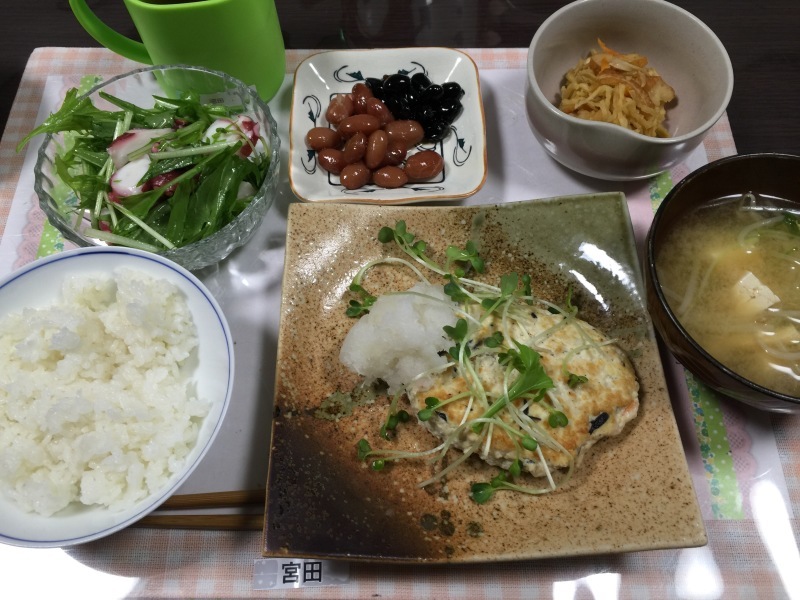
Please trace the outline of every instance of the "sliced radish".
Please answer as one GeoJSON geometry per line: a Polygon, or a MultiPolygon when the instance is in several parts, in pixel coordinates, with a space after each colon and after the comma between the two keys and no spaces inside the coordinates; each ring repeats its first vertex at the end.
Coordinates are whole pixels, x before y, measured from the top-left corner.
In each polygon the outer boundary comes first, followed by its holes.
{"type": "Polygon", "coordinates": [[[252,152],[253,146],[257,143],[259,136],[259,124],[249,117],[245,115],[239,115],[233,120],[226,118],[221,118],[214,121],[205,132],[203,140],[212,143],[217,143],[221,142],[234,143],[243,138],[247,140],[237,154],[242,157],[247,157],[252,152]]]}
{"type": "Polygon", "coordinates": [[[144,190],[144,185],[139,183],[142,178],[147,172],[150,166],[150,158],[146,155],[127,163],[112,174],[110,183],[113,192],[117,197],[125,197],[140,193],[144,190]]]}
{"type": "Polygon", "coordinates": [[[242,181],[239,186],[237,193],[237,199],[245,198],[246,197],[255,195],[256,189],[252,184],[246,181],[242,181]]]}
{"type": "Polygon", "coordinates": [[[115,138],[107,149],[117,170],[129,162],[129,155],[134,152],[153,144],[154,140],[174,131],[171,129],[132,129],[115,138]]]}

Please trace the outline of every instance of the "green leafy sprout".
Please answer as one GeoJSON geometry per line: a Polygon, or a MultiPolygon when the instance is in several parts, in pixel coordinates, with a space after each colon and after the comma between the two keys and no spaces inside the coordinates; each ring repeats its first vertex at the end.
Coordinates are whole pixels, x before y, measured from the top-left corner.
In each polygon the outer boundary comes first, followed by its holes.
{"type": "Polygon", "coordinates": [[[349,285],[350,291],[354,292],[358,295],[359,299],[351,299],[346,312],[347,316],[352,317],[358,317],[369,312],[369,309],[378,298],[368,293],[360,284],[354,282],[349,285]]]}
{"type": "Polygon", "coordinates": [[[470,489],[470,498],[478,504],[485,504],[492,498],[497,491],[502,489],[532,494],[538,494],[545,493],[549,490],[543,489],[534,490],[527,487],[521,486],[515,482],[520,476],[522,471],[519,459],[512,462],[507,471],[502,471],[488,482],[476,482],[471,484],[470,489]]]}
{"type": "MultiPolygon", "coordinates": [[[[383,226],[376,237],[383,244],[397,246],[405,257],[388,255],[365,264],[357,272],[349,289],[353,296],[346,310],[348,317],[359,318],[368,312],[378,298],[367,290],[365,279],[370,269],[389,264],[406,266],[422,281],[429,282],[422,270],[428,269],[442,278],[444,294],[457,304],[453,323],[442,326],[443,332],[451,341],[442,370],[451,369],[467,383],[468,389],[445,398],[428,396],[415,416],[422,424],[435,418],[454,419],[455,427],[438,446],[420,452],[388,448],[373,448],[366,437],[357,443],[357,456],[374,470],[385,470],[389,463],[400,460],[427,458],[431,464],[440,464],[457,439],[470,441],[460,457],[450,460],[431,477],[418,484],[423,487],[439,482],[473,454],[483,455],[490,450],[493,436],[506,435],[516,450],[516,458],[490,482],[477,482],[471,485],[471,498],[478,503],[488,502],[499,489],[531,494],[547,493],[569,479],[574,467],[572,456],[554,437],[554,430],[569,426],[568,407],[560,405],[553,393],[556,385],[542,363],[537,344],[564,327],[576,327],[584,342],[567,352],[559,373],[571,388],[589,383],[588,377],[570,372],[568,363],[577,354],[599,346],[582,328],[570,287],[562,306],[533,296],[531,276],[508,273],[501,275],[498,286],[471,278],[484,272],[485,264],[474,241],[468,241],[463,248],[448,246],[441,265],[431,257],[429,244],[409,231],[405,221],[398,220],[393,227],[383,226]],[[478,374],[478,361],[495,360],[505,374],[501,394],[486,388],[478,374]],[[533,319],[542,318],[551,313],[562,316],[555,323],[523,344],[513,336],[533,319]],[[544,451],[566,455],[568,467],[557,482],[545,459],[544,451]],[[520,483],[532,464],[542,465],[547,481],[545,485],[533,487],[520,483]]],[[[391,441],[399,435],[399,425],[410,420],[409,412],[399,407],[405,390],[394,395],[378,434],[379,439],[391,441]]]]}

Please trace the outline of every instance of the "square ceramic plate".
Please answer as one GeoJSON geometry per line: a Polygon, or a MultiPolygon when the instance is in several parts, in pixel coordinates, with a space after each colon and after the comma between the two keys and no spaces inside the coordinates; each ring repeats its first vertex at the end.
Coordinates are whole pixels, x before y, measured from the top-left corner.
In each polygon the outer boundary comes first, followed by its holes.
{"type": "Polygon", "coordinates": [[[485,181],[487,170],[485,123],[477,67],[470,57],[462,52],[447,48],[423,47],[414,48],[331,51],[314,55],[304,60],[296,69],[290,120],[290,157],[289,176],[293,191],[302,200],[310,202],[336,202],[381,204],[388,205],[463,198],[476,193],[485,181]],[[312,127],[329,125],[325,118],[326,110],[334,94],[351,92],[354,85],[370,77],[378,78],[400,72],[412,75],[420,72],[426,74],[434,83],[457,82],[466,91],[462,99],[463,111],[453,124],[450,132],[441,142],[421,144],[418,149],[432,149],[444,157],[443,173],[431,181],[409,184],[397,189],[386,189],[370,184],[358,190],[348,190],[339,183],[339,178],[321,169],[314,153],[305,146],[305,136],[312,127]]]}
{"type": "MultiPolygon", "coordinates": [[[[294,204],[290,206],[274,408],[263,555],[399,562],[463,562],[511,560],[703,545],[706,535],[666,387],[661,362],[646,307],[630,218],[623,194],[613,193],[470,207],[384,207],[294,204]],[[448,478],[446,491],[431,495],[416,485],[427,477],[429,467],[414,461],[397,462],[377,473],[357,459],[355,445],[363,436],[375,442],[388,405],[381,399],[335,421],[318,418],[314,411],[336,392],[350,392],[360,380],[339,362],[339,348],[353,321],[345,316],[349,284],[361,264],[392,252],[376,240],[379,229],[405,219],[408,230],[429,243],[427,252],[438,261],[448,245],[474,240],[489,265],[484,276],[495,284],[505,272],[530,273],[536,295],[562,305],[570,285],[581,316],[618,341],[633,361],[640,383],[640,412],[621,435],[595,444],[571,480],[557,491],[540,497],[503,492],[480,506],[468,498],[470,482],[490,480],[498,471],[478,461],[462,463],[448,478]]],[[[408,288],[416,281],[403,270],[389,267],[368,281],[372,294],[408,288]]],[[[414,422],[402,427],[398,440],[431,448],[437,444],[429,433],[414,422]]]]}

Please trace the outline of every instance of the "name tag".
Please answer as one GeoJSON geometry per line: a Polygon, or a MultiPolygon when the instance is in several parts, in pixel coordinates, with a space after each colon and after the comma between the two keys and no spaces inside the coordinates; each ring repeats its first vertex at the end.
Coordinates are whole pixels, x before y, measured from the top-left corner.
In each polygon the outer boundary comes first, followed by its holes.
{"type": "Polygon", "coordinates": [[[253,581],[253,590],[287,589],[341,585],[349,582],[349,564],[345,562],[309,559],[280,559],[270,558],[254,560],[253,581]]]}

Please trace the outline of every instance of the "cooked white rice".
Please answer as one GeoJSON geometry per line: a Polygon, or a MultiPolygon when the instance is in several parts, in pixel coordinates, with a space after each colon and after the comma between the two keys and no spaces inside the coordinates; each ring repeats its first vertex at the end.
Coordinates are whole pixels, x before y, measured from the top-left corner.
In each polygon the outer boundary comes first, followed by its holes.
{"type": "Polygon", "coordinates": [[[127,267],[110,276],[88,276],[70,278],[64,283],[60,300],[49,307],[23,310],[0,318],[0,490],[24,510],[50,516],[74,502],[123,510],[162,487],[182,467],[197,438],[199,427],[210,406],[197,396],[185,372],[197,345],[196,328],[183,293],[173,284],[127,267]]]}

